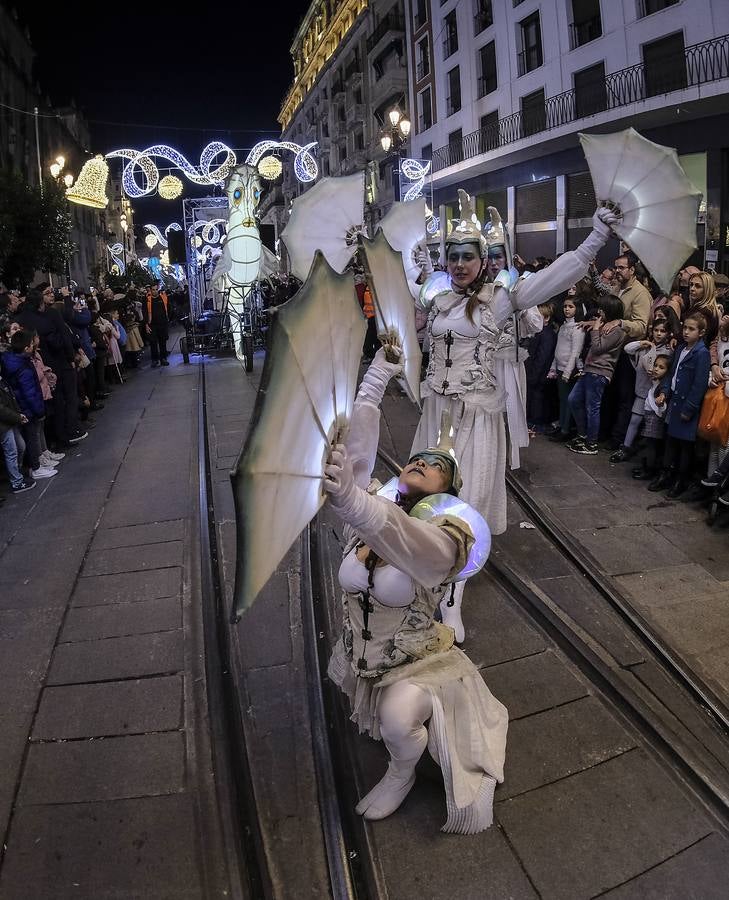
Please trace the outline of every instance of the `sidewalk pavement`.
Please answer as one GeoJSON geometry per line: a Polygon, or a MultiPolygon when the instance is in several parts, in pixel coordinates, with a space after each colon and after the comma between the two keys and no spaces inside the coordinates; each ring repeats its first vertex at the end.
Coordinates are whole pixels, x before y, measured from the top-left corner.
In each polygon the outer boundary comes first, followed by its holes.
{"type": "Polygon", "coordinates": [[[0,512],[0,822],[5,846],[0,873],[1,898],[201,898],[221,894],[230,887],[217,814],[207,731],[204,652],[199,603],[197,546],[196,447],[198,371],[174,354],[170,368],[134,371],[126,385],[116,387],[93,431],[60,463],[59,474],[31,492],[7,499],[0,512]]]}

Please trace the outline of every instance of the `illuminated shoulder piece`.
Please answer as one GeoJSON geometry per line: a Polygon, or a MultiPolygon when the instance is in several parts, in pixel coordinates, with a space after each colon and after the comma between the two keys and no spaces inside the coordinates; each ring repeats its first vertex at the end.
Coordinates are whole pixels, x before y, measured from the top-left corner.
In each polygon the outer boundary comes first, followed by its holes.
{"type": "Polygon", "coordinates": [[[437,271],[431,274],[421,286],[420,292],[417,303],[424,310],[429,311],[436,297],[441,294],[447,293],[451,291],[451,281],[450,276],[447,272],[437,271]]]}
{"type": "Polygon", "coordinates": [[[450,494],[440,493],[423,498],[411,511],[410,515],[423,521],[442,520],[433,524],[456,524],[456,520],[464,526],[464,531],[474,539],[469,548],[466,563],[456,575],[451,577],[448,581],[458,581],[465,580],[475,574],[483,568],[489,556],[491,544],[490,530],[484,518],[474,508],[464,501],[450,494]]]}

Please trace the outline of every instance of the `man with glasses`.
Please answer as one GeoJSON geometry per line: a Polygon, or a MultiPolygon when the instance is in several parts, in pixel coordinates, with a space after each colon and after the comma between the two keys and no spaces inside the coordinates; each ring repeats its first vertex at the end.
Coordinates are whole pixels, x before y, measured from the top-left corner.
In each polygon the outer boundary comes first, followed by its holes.
{"type": "MultiPolygon", "coordinates": [[[[604,330],[607,334],[615,328],[621,328],[629,341],[642,340],[646,337],[652,301],[650,293],[636,277],[637,257],[630,250],[615,259],[614,272],[624,312],[623,318],[607,325],[604,330]]],[[[635,393],[635,370],[629,358],[623,349],[618,360],[612,385],[612,392],[617,404],[617,413],[611,432],[611,449],[619,450],[625,437],[630,420],[635,393]]]]}

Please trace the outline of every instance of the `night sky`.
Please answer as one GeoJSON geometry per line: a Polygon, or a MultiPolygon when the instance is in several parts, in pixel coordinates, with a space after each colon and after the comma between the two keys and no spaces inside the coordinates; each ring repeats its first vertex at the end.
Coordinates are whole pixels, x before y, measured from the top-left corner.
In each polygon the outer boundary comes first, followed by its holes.
{"type": "MultiPolygon", "coordinates": [[[[173,145],[197,166],[204,145],[218,139],[235,148],[249,148],[259,140],[278,137],[281,129],[275,118],[294,74],[289,48],[311,0],[288,0],[283,4],[241,2],[234,4],[196,4],[198,13],[174,12],[175,5],[128,2],[102,5],[82,1],[67,7],[56,18],[48,13],[48,5],[33,1],[19,6],[22,20],[27,22],[37,56],[37,78],[55,106],[67,105],[73,98],[91,123],[91,151],[102,154],[124,146],[139,150],[158,142],[173,145]]],[[[152,196],[134,201],[136,223],[152,221],[162,227],[173,219],[182,220],[181,201],[164,201],[152,196]]],[[[185,179],[184,197],[205,194],[185,179]]],[[[156,159],[161,172],[166,161],[156,159]]]]}

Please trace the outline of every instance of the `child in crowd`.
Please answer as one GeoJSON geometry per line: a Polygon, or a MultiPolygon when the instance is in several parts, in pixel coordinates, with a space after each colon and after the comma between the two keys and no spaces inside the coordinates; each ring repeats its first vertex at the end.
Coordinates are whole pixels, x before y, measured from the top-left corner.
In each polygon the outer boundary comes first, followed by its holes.
{"type": "Polygon", "coordinates": [[[7,471],[10,479],[11,489],[14,494],[21,493],[36,487],[36,482],[22,473],[20,466],[25,447],[19,428],[26,423],[27,419],[21,412],[14,394],[9,386],[0,375],[0,441],[7,471]]]}
{"type": "MultiPolygon", "coordinates": [[[[710,350],[712,363],[711,370],[710,387],[724,388],[725,394],[729,399],[729,314],[723,314],[720,320],[718,336],[712,343],[710,350]]],[[[709,446],[709,453],[707,479],[702,481],[702,485],[714,487],[719,485],[719,479],[713,479],[714,483],[706,484],[719,470],[723,460],[729,455],[729,443],[723,445],[717,442],[712,442],[709,446]]],[[[725,405],[729,410],[729,402],[725,405]]]]}
{"type": "Polygon", "coordinates": [[[11,335],[10,350],[3,354],[1,363],[3,375],[12,389],[20,409],[26,421],[20,426],[26,446],[28,461],[33,479],[54,477],[57,473],[54,466],[43,466],[40,459],[41,449],[40,433],[45,415],[45,407],[39,381],[31,357],[35,350],[34,333],[22,329],[11,335]]]}
{"type": "Polygon", "coordinates": [[[666,420],[668,433],[662,471],[648,486],[649,491],[658,491],[668,488],[668,497],[673,499],[681,496],[688,486],[701,405],[708,385],[710,369],[710,353],[703,340],[708,325],[703,313],[693,313],[686,316],[683,325],[683,343],[677,348],[669,374],[661,384],[660,393],[656,398],[657,405],[667,402],[666,420]]]}
{"type": "Polygon", "coordinates": [[[577,307],[573,294],[569,292],[562,304],[563,322],[559,329],[554,357],[547,379],[557,379],[559,403],[559,428],[550,436],[550,440],[561,442],[569,440],[572,415],[568,399],[578,375],[578,365],[584,344],[585,332],[576,324],[584,319],[582,310],[577,307]]]}
{"type": "Polygon", "coordinates": [[[625,336],[619,322],[624,314],[622,301],[617,297],[608,293],[598,300],[598,314],[590,330],[591,345],[586,358],[582,374],[569,395],[569,406],[577,424],[578,436],[566,446],[573,452],[586,455],[597,455],[597,441],[600,424],[600,409],[603,394],[613,375],[625,336]]]}
{"type": "Polygon", "coordinates": [[[632,478],[639,480],[651,480],[656,477],[659,455],[665,432],[665,423],[666,403],[657,403],[656,394],[660,392],[660,386],[668,374],[671,363],[672,354],[666,353],[655,358],[650,375],[650,385],[644,401],[643,430],[643,436],[645,444],[644,454],[642,465],[632,470],[632,478]]]}
{"type": "Polygon", "coordinates": [[[40,339],[37,333],[33,331],[33,352],[30,358],[35,368],[44,402],[45,414],[41,422],[41,427],[39,433],[40,446],[41,450],[40,459],[42,467],[54,467],[65,457],[65,453],[59,452],[51,452],[48,447],[45,432],[45,424],[48,420],[49,409],[52,405],[53,399],[53,391],[57,382],[57,377],[53,370],[46,366],[39,352],[40,339]]]}
{"type": "Polygon", "coordinates": [[[537,432],[543,432],[552,418],[552,403],[548,393],[549,385],[546,380],[554,355],[557,339],[557,334],[550,324],[554,309],[550,302],[537,306],[543,320],[543,328],[529,339],[528,346],[529,355],[525,363],[527,390],[526,415],[530,436],[537,432]]]}
{"type": "Polygon", "coordinates": [[[666,319],[660,318],[654,324],[652,330],[652,340],[632,341],[624,345],[624,351],[629,356],[636,371],[635,395],[630,422],[623,443],[619,449],[610,456],[610,462],[617,463],[629,459],[633,454],[633,444],[638,435],[643,421],[646,408],[646,399],[651,388],[652,375],[656,358],[660,355],[671,354],[668,344],[669,336],[666,319]]]}

